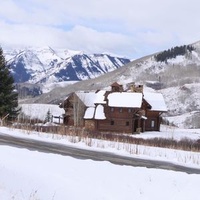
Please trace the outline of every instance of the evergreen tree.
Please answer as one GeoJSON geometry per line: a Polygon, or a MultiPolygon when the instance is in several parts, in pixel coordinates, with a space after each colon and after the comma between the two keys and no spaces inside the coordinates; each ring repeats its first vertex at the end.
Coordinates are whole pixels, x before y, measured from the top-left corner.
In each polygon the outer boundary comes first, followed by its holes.
{"type": "Polygon", "coordinates": [[[15,89],[14,83],[14,79],[11,74],[9,70],[9,66],[8,66],[4,56],[2,48],[0,46],[0,119],[6,116],[7,115],[9,119],[12,119],[18,116],[20,110],[18,107],[18,94],[15,89]]]}
{"type": "Polygon", "coordinates": [[[48,110],[46,115],[45,122],[51,122],[52,115],[51,114],[50,110],[48,110]]]}
{"type": "Polygon", "coordinates": [[[187,49],[189,52],[193,52],[191,51],[195,50],[193,46],[188,45],[185,45],[181,46],[177,47],[179,46],[177,46],[173,48],[169,49],[166,52],[166,50],[156,55],[155,56],[156,61],[166,62],[168,60],[166,59],[176,58],[176,56],[181,55],[185,55],[187,53],[187,49]]]}

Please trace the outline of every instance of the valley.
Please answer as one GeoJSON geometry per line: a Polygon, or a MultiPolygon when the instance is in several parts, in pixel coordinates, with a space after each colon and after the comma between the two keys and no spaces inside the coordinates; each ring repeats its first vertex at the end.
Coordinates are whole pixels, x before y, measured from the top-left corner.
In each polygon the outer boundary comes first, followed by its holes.
{"type": "MultiPolygon", "coordinates": [[[[164,115],[165,123],[177,126],[183,128],[200,128],[200,118],[199,114],[200,110],[200,91],[199,87],[200,81],[200,42],[192,43],[193,51],[188,51],[183,55],[178,55],[173,58],[169,58],[164,62],[158,61],[154,58],[158,53],[146,56],[127,63],[123,65],[124,61],[120,63],[121,65],[111,69],[111,67],[104,65],[104,71],[101,75],[97,76],[98,73],[92,76],[86,78],[86,77],[81,80],[66,81],[66,77],[54,80],[56,76],[53,72],[51,76],[46,76],[47,81],[42,82],[45,79],[40,79],[40,84],[33,78],[29,83],[25,82],[23,83],[25,88],[32,88],[33,91],[37,85],[39,93],[32,98],[30,94],[29,98],[24,97],[20,101],[27,103],[41,103],[58,104],[64,100],[69,93],[76,91],[88,91],[108,88],[113,82],[118,82],[125,87],[128,83],[133,82],[144,85],[144,90],[157,91],[163,94],[169,111],[164,115]]],[[[84,69],[88,68],[85,61],[84,69]]],[[[56,66],[54,71],[56,71],[56,66]]]]}

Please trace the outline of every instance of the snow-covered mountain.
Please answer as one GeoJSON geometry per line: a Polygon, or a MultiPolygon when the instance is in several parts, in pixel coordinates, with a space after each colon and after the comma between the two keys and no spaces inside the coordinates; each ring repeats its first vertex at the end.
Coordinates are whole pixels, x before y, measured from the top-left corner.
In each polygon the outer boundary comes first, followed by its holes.
{"type": "Polygon", "coordinates": [[[28,48],[21,50],[4,50],[4,52],[6,59],[10,65],[16,83],[21,83],[26,82],[35,84],[36,83],[52,83],[64,81],[75,81],[91,79],[99,76],[106,73],[114,70],[131,61],[126,58],[122,58],[113,56],[106,54],[95,54],[89,55],[79,51],[73,51],[61,49],[55,50],[50,47],[44,47],[42,48],[28,48]]]}

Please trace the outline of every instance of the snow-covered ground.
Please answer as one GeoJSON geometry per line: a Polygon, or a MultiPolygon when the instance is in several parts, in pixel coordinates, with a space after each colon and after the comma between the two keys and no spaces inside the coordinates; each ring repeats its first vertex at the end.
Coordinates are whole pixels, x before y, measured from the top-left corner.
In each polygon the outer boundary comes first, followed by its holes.
{"type": "Polygon", "coordinates": [[[53,116],[52,121],[58,123],[59,123],[59,119],[54,117],[60,117],[60,123],[62,123],[62,116],[64,113],[65,112],[64,109],[60,108],[59,109],[59,105],[49,104],[20,104],[19,106],[21,109],[21,113],[20,117],[22,117],[21,115],[23,114],[27,117],[31,119],[38,119],[44,121],[45,121],[46,117],[47,117],[47,113],[50,112],[50,115],[53,116]]]}
{"type": "Polygon", "coordinates": [[[65,87],[69,85],[75,84],[75,83],[79,81],[67,81],[57,82],[53,82],[53,79],[52,82],[50,78],[49,80],[50,81],[45,84],[43,84],[42,89],[41,87],[43,93],[47,93],[54,89],[54,88],[59,87],[65,87]]]}
{"type": "MultiPolygon", "coordinates": [[[[196,199],[199,195],[200,175],[190,175],[185,173],[155,169],[150,169],[139,167],[120,166],[105,162],[101,162],[89,160],[80,160],[66,156],[48,154],[5,146],[0,146],[0,199],[5,200],[66,200],[64,199],[86,200],[113,200],[129,199],[144,200],[169,200],[185,200],[196,199]]],[[[0,133],[5,134],[14,135],[18,137],[26,137],[34,139],[71,145],[81,148],[87,148],[100,151],[107,151],[128,156],[169,161],[190,167],[200,168],[200,153],[180,151],[176,150],[157,148],[134,145],[127,145],[115,142],[116,143],[106,141],[76,138],[27,131],[14,129],[10,128],[0,127],[0,133]]],[[[200,130],[184,130],[167,127],[162,127],[162,132],[147,132],[136,137],[148,138],[153,136],[160,137],[171,137],[178,139],[185,137],[196,139],[200,139],[200,130]]]]}

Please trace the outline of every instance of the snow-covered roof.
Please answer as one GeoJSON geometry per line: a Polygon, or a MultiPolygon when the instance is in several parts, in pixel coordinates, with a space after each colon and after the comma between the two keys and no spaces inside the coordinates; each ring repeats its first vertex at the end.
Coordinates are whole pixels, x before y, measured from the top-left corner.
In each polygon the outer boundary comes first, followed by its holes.
{"type": "Polygon", "coordinates": [[[144,92],[144,99],[152,106],[151,110],[156,111],[163,111],[163,112],[167,111],[167,108],[162,94],[161,93],[149,92],[144,92]]]}
{"type": "MultiPolygon", "coordinates": [[[[80,98],[87,108],[84,115],[84,119],[106,119],[104,111],[104,108],[102,104],[106,104],[105,97],[106,90],[101,90],[97,92],[76,92],[77,96],[80,98]],[[95,104],[99,104],[96,107],[95,109],[95,104]]],[[[142,93],[128,92],[113,92],[115,93],[110,93],[107,98],[108,98],[108,106],[113,107],[117,107],[136,108],[141,108],[142,103],[143,95],[142,93]]],[[[152,106],[151,110],[156,111],[167,111],[167,108],[162,94],[158,93],[146,92],[144,92],[144,99],[152,106]]]]}
{"type": "Polygon", "coordinates": [[[96,105],[94,104],[96,97],[96,93],[94,92],[76,92],[76,94],[85,105],[87,107],[93,107],[96,105]]]}
{"type": "Polygon", "coordinates": [[[98,119],[106,119],[104,111],[104,107],[101,105],[97,105],[95,113],[95,117],[93,118],[98,119]]]}
{"type": "Polygon", "coordinates": [[[85,114],[83,118],[86,119],[93,119],[94,115],[95,108],[94,107],[90,107],[86,109],[85,114]]]}
{"type": "Polygon", "coordinates": [[[113,107],[119,107],[136,108],[140,108],[142,104],[142,93],[125,92],[115,92],[108,95],[108,106],[113,107]]]}
{"type": "Polygon", "coordinates": [[[105,96],[104,95],[106,91],[102,90],[101,90],[97,92],[76,92],[77,95],[85,105],[87,107],[94,107],[95,105],[95,103],[101,104],[105,104],[106,102],[104,100],[105,96]]]}
{"type": "Polygon", "coordinates": [[[105,90],[101,90],[97,92],[96,95],[95,102],[93,103],[104,104],[107,102],[103,99],[105,99],[105,96],[104,96],[106,92],[105,90]]]}

